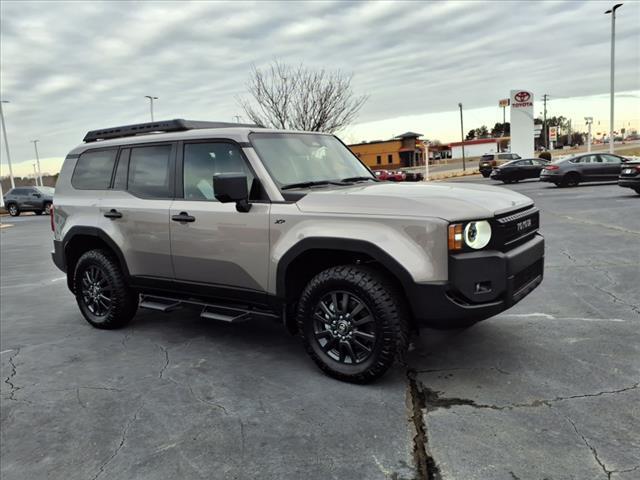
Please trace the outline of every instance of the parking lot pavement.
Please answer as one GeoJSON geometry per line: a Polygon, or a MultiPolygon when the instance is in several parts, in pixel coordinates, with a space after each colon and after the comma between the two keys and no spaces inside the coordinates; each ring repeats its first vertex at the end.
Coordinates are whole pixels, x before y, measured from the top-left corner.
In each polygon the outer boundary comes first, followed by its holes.
{"type": "MultiPolygon", "coordinates": [[[[399,367],[374,385],[354,386],[326,378],[316,370],[297,341],[275,324],[255,322],[233,325],[201,320],[195,312],[182,310],[169,314],[142,311],[128,328],[118,331],[96,331],[82,319],[63,277],[50,260],[51,237],[48,217],[23,217],[1,232],[0,335],[1,376],[0,391],[0,473],[3,480],[30,478],[102,479],[176,478],[345,479],[422,478],[427,463],[434,479],[636,479],[640,472],[640,328],[640,197],[613,184],[560,189],[533,181],[508,186],[532,197],[542,211],[542,229],[547,241],[545,280],[541,287],[508,312],[461,332],[422,331],[409,357],[409,373],[399,367]],[[428,455],[412,456],[414,447],[428,455]]],[[[493,183],[479,177],[466,177],[463,182],[493,183]]]]}
{"type": "MultiPolygon", "coordinates": [[[[509,311],[465,331],[423,334],[410,361],[417,374],[414,398],[421,408],[425,427],[424,443],[443,479],[640,479],[640,217],[640,197],[614,185],[594,185],[565,190],[530,181],[508,186],[533,198],[541,211],[542,230],[546,238],[545,279],[541,287],[509,311]]],[[[495,182],[477,177],[459,181],[488,184],[495,182]]]]}

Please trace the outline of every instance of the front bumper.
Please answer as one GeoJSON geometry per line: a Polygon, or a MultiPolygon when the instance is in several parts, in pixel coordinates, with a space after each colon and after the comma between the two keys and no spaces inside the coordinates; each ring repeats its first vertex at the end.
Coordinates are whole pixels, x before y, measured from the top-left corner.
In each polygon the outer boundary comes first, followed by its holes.
{"type": "Polygon", "coordinates": [[[449,257],[449,282],[414,284],[407,293],[414,317],[421,326],[455,324],[456,320],[484,319],[497,314],[511,307],[531,292],[542,282],[544,266],[544,238],[538,232],[531,240],[507,252],[501,252],[496,250],[456,254],[449,257]]]}

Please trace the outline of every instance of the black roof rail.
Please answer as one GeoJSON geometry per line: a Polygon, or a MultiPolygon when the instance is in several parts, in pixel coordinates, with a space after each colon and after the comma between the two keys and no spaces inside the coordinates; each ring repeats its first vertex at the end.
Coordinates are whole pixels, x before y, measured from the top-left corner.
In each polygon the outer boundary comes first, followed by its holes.
{"type": "Polygon", "coordinates": [[[128,137],[142,134],[160,132],[164,133],[190,130],[196,129],[243,127],[260,128],[260,125],[228,122],[219,122],[197,121],[178,119],[168,120],[128,125],[89,131],[82,140],[85,142],[93,142],[103,140],[128,137]]]}

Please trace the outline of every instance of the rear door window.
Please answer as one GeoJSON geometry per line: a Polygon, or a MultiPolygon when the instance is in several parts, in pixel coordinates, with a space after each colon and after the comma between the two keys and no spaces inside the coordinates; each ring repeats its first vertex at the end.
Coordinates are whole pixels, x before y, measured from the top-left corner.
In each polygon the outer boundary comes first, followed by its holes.
{"type": "Polygon", "coordinates": [[[172,155],[173,147],[170,143],[165,145],[159,145],[131,148],[128,172],[128,191],[135,195],[148,198],[170,198],[173,196],[172,179],[172,155]]]}
{"type": "Polygon", "coordinates": [[[610,155],[603,154],[605,155],[600,155],[600,156],[605,163],[614,164],[618,164],[622,163],[621,159],[617,157],[610,155]]]}
{"type": "Polygon", "coordinates": [[[87,151],[80,155],[77,162],[72,176],[71,183],[75,188],[85,190],[97,190],[108,189],[110,184],[116,157],[117,149],[107,149],[109,150],[87,151]]]}

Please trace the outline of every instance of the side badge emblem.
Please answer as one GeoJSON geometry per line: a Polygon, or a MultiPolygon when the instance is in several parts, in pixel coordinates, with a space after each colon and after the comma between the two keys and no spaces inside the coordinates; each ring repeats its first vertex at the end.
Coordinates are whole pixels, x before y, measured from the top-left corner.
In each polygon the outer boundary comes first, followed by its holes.
{"type": "Polygon", "coordinates": [[[273,223],[278,224],[284,224],[285,222],[285,220],[283,219],[278,219],[273,223]]]}

